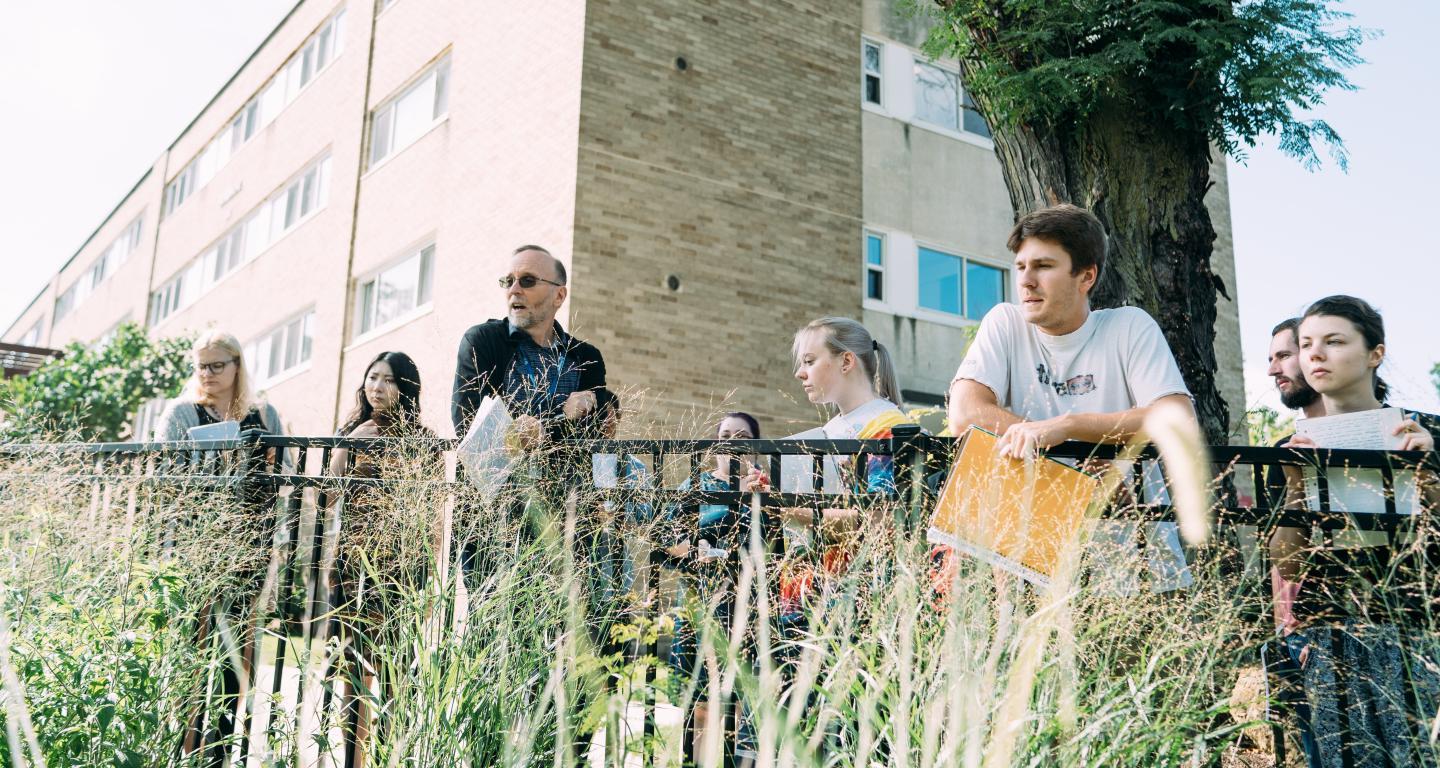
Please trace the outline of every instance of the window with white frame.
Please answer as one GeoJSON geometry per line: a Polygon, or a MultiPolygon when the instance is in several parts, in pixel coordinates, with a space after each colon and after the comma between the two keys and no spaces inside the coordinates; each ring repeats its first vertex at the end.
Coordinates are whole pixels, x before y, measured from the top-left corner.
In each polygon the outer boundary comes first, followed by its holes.
{"type": "Polygon", "coordinates": [[[918,282],[917,305],[922,308],[975,320],[981,319],[990,309],[1006,300],[1007,270],[949,253],[921,246],[917,250],[917,268],[918,282]]]}
{"type": "Polygon", "coordinates": [[[963,91],[958,74],[917,58],[914,62],[914,117],[918,121],[956,132],[966,132],[989,138],[991,133],[969,96],[963,91]]]}
{"type": "Polygon", "coordinates": [[[267,332],[246,346],[244,350],[245,362],[257,387],[270,383],[281,376],[294,370],[310,360],[313,352],[313,330],[315,311],[311,309],[267,332]]]}
{"type": "Polygon", "coordinates": [[[76,308],[120,266],[138,246],[141,238],[143,217],[143,211],[102,251],[91,266],[57,299],[54,315],[56,322],[76,308]]]}
{"type": "Polygon", "coordinates": [[[882,48],[881,44],[868,40],[862,40],[862,97],[864,102],[878,106],[882,104],[882,48]]]}
{"type": "Polygon", "coordinates": [[[259,90],[209,143],[167,184],[163,196],[163,212],[167,215],[210,181],[216,173],[226,165],[233,154],[259,131],[266,126],[313,81],[342,52],[345,11],[343,7],[322,24],[296,51],[276,75],[259,90]]]}
{"type": "Polygon", "coordinates": [[[864,298],[876,301],[885,301],[885,243],[884,236],[878,233],[866,231],[864,241],[864,281],[865,289],[864,298]]]}
{"type": "Polygon", "coordinates": [[[423,73],[399,94],[383,104],[372,113],[371,128],[370,165],[374,165],[411,144],[448,114],[448,88],[450,61],[447,55],[423,73]]]}
{"type": "Polygon", "coordinates": [[[43,317],[34,323],[26,333],[22,336],[18,342],[19,346],[25,346],[34,347],[38,346],[43,329],[44,319],[43,317]]]}
{"type": "Polygon", "coordinates": [[[331,161],[328,154],[300,172],[183,268],[179,273],[151,295],[149,321],[152,326],[192,303],[222,279],[259,254],[270,245],[322,209],[328,200],[331,161]]]}
{"type": "Polygon", "coordinates": [[[360,336],[383,327],[429,304],[431,300],[434,254],[435,246],[431,244],[420,249],[412,255],[374,275],[359,282],[356,293],[357,326],[360,336]]]}

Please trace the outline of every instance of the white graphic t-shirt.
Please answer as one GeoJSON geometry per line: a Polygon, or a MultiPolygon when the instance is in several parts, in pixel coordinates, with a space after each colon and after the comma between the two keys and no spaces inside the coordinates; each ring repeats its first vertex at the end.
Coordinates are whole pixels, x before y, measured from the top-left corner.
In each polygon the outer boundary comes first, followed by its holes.
{"type": "MultiPolygon", "coordinates": [[[[1158,324],[1145,311],[1134,307],[1093,310],[1079,330],[1058,337],[1046,334],[1024,319],[1020,306],[1000,303],[987,314],[955,377],[983,383],[995,393],[998,405],[1027,420],[1036,421],[1073,413],[1113,413],[1151,404],[1169,394],[1190,394],[1158,324]]],[[[1111,591],[1130,594],[1138,587],[1139,569],[1132,542],[1138,530],[1134,523],[1102,521],[1091,540],[1092,561],[1111,591]]],[[[1187,588],[1194,582],[1183,559],[1175,523],[1149,525],[1146,550],[1153,591],[1187,588]]],[[[1144,466],[1148,487],[1159,481],[1159,472],[1152,466],[1144,466]]],[[[1163,496],[1163,490],[1147,492],[1147,496],[1163,496]]]]}
{"type": "Polygon", "coordinates": [[[1161,397],[1173,394],[1190,394],[1158,324],[1142,309],[1133,307],[1093,310],[1079,330],[1058,337],[1046,334],[1024,319],[1020,306],[1006,303],[995,306],[983,319],[977,335],[954,377],[983,383],[995,393],[998,405],[1027,420],[1042,420],[1070,413],[1111,413],[1149,405],[1161,397]]]}

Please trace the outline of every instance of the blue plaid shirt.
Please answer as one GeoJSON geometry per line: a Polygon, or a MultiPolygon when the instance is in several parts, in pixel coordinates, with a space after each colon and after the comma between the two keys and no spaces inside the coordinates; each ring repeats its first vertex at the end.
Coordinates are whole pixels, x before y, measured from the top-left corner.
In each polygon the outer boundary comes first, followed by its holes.
{"type": "Polygon", "coordinates": [[[543,348],[534,342],[530,334],[506,321],[511,338],[517,341],[516,352],[506,376],[503,391],[515,414],[524,414],[543,419],[557,417],[569,396],[578,389],[580,378],[579,368],[561,352],[563,332],[558,332],[553,344],[548,348],[543,348]]]}

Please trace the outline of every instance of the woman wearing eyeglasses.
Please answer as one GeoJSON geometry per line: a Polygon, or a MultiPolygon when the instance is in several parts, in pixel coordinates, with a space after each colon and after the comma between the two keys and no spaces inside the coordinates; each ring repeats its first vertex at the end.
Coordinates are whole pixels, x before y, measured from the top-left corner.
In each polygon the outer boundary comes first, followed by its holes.
{"type": "Polygon", "coordinates": [[[192,347],[193,372],[180,397],[169,404],[153,432],[156,441],[177,441],[190,439],[189,430],[195,427],[229,421],[238,422],[240,431],[259,430],[276,435],[284,434],[281,418],[272,404],[255,402],[251,392],[241,346],[234,336],[222,331],[212,331],[199,337],[192,347]]]}
{"type": "MultiPolygon", "coordinates": [[[[273,405],[255,402],[251,393],[241,346],[232,334],[213,330],[197,338],[192,347],[193,372],[180,397],[169,403],[152,436],[158,441],[181,441],[190,439],[190,428],[229,421],[238,422],[240,431],[256,430],[283,435],[282,420],[273,405]]],[[[203,645],[210,637],[213,625],[212,612],[242,611],[250,598],[259,591],[274,534],[273,519],[269,515],[276,496],[274,490],[264,486],[243,484],[236,510],[244,513],[231,519],[248,529],[250,548],[240,547],[242,540],[231,541],[231,550],[248,554],[238,566],[229,570],[230,583],[242,587],[220,593],[225,596],[216,603],[207,603],[200,612],[197,642],[203,645]]],[[[231,700],[242,692],[241,680],[249,677],[255,638],[247,633],[242,637],[240,665],[223,664],[212,695],[223,701],[231,700]]],[[[222,725],[207,733],[200,727],[204,717],[197,713],[184,741],[184,751],[197,750],[203,742],[209,751],[227,728],[222,725]]],[[[257,462],[267,457],[259,450],[251,457],[257,462]]]]}

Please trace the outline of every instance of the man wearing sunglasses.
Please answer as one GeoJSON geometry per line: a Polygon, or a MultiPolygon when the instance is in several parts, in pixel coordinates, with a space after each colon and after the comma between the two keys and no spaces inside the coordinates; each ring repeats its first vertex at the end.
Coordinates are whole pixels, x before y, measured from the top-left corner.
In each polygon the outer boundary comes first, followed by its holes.
{"type": "Polygon", "coordinates": [[[567,334],[554,318],[568,295],[565,265],[540,246],[523,244],[512,253],[506,273],[498,278],[507,305],[507,319],[486,321],[467,330],[460,342],[452,401],[452,419],[457,436],[464,436],[484,396],[503,398],[514,419],[514,429],[522,448],[531,450],[545,440],[573,436],[598,437],[615,399],[605,386],[605,364],[598,349],[567,334]]]}

